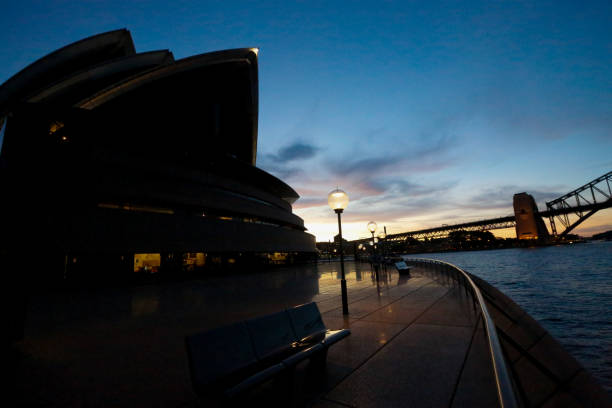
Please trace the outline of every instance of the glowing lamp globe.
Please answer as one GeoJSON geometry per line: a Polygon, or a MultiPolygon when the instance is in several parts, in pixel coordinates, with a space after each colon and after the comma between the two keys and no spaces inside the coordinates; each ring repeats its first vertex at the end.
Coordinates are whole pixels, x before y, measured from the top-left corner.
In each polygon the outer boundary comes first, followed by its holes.
{"type": "Polygon", "coordinates": [[[328,198],[328,203],[331,209],[338,212],[342,212],[347,206],[349,201],[348,195],[343,191],[339,189],[336,189],[329,193],[328,198]]]}
{"type": "Polygon", "coordinates": [[[378,234],[378,238],[382,240],[386,238],[386,233],[385,235],[384,231],[382,231],[378,234]]]}
{"type": "Polygon", "coordinates": [[[367,224],[367,226],[368,230],[372,233],[374,233],[375,232],[377,228],[377,224],[373,221],[372,221],[367,224]]]}

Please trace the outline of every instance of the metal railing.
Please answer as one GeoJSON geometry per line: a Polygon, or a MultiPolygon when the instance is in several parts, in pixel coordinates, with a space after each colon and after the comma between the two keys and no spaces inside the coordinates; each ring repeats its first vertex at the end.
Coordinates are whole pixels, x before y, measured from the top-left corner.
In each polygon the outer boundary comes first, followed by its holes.
{"type": "Polygon", "coordinates": [[[404,259],[415,266],[423,265],[428,269],[432,269],[436,272],[444,272],[450,278],[463,285],[464,289],[472,294],[472,299],[478,303],[487,336],[499,401],[502,408],[514,408],[519,406],[514,390],[511,377],[509,373],[493,320],[487,309],[484,299],[479,289],[467,272],[452,264],[442,261],[430,259],[418,258],[413,259],[404,259]]]}

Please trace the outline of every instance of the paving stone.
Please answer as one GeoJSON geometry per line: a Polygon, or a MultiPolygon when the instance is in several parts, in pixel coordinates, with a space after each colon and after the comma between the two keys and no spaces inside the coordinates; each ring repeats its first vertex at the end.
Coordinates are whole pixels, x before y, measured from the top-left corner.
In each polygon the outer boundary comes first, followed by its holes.
{"type": "Polygon", "coordinates": [[[342,307],[342,301],[340,297],[333,297],[335,298],[325,300],[317,303],[320,313],[326,313],[330,311],[335,310],[342,307]]]}
{"type": "Polygon", "coordinates": [[[528,350],[528,353],[536,360],[543,365],[556,376],[560,381],[565,382],[576,374],[582,368],[572,356],[568,354],[556,340],[548,334],[538,342],[538,343],[528,350]]]}
{"type": "Polygon", "coordinates": [[[476,408],[481,407],[485,408],[498,406],[497,388],[490,356],[488,339],[481,322],[478,329],[474,335],[469,353],[459,381],[455,395],[452,403],[452,407],[467,407],[476,408]]]}
{"type": "Polygon", "coordinates": [[[367,407],[404,407],[408,406],[431,407],[448,406],[470,340],[471,332],[470,328],[458,327],[420,325],[414,324],[406,329],[387,346],[382,349],[362,366],[349,376],[327,395],[328,399],[352,406],[367,407]]]}
{"type": "Polygon", "coordinates": [[[334,316],[327,314],[322,314],[322,318],[325,325],[328,329],[333,330],[337,330],[343,328],[349,328],[350,324],[348,319],[343,316],[337,317],[339,316],[334,316]]]}
{"type": "Polygon", "coordinates": [[[414,322],[424,311],[426,307],[416,308],[408,308],[396,302],[387,305],[380,309],[362,318],[363,321],[396,323],[401,324],[408,325],[414,322]]]}
{"type": "Polygon", "coordinates": [[[501,311],[498,306],[490,302],[486,301],[487,310],[494,321],[495,325],[500,329],[504,331],[508,330],[515,322],[509,318],[506,314],[501,311]]]}
{"type": "Polygon", "coordinates": [[[334,402],[329,400],[323,399],[319,399],[310,407],[315,408],[346,408],[346,405],[334,402]]]}
{"type": "Polygon", "coordinates": [[[350,321],[348,327],[351,331],[351,335],[339,342],[329,349],[328,356],[328,362],[350,367],[354,369],[362,364],[376,352],[386,344],[406,326],[403,325],[377,322],[357,321],[356,322],[350,321]]]}
{"type": "MultiPolygon", "coordinates": [[[[385,306],[385,305],[390,300],[386,299],[382,299],[376,295],[371,295],[367,297],[353,302],[350,302],[348,306],[350,318],[355,319],[359,319],[385,306]]],[[[329,312],[330,315],[335,315],[342,314],[342,309],[336,309],[329,312]]]]}
{"type": "Polygon", "coordinates": [[[584,406],[596,408],[608,408],[612,407],[612,399],[608,393],[601,387],[599,385],[592,375],[585,370],[582,370],[571,380],[568,392],[580,403],[584,406]]]}
{"type": "Polygon", "coordinates": [[[424,309],[430,306],[437,301],[447,293],[449,289],[445,287],[439,286],[435,283],[431,283],[403,297],[397,301],[399,305],[411,308],[420,308],[424,309]]]}
{"type": "Polygon", "coordinates": [[[417,323],[428,324],[454,325],[472,327],[475,325],[476,319],[472,306],[472,302],[464,296],[461,296],[461,291],[457,289],[452,289],[443,297],[438,301],[422,315],[418,318],[417,323]]]}
{"type": "MultiPolygon", "coordinates": [[[[509,363],[514,363],[518,361],[522,356],[521,351],[512,344],[503,336],[498,334],[499,339],[506,358],[509,363]]],[[[499,329],[498,332],[499,334],[499,329]]]]}
{"type": "Polygon", "coordinates": [[[585,406],[580,403],[574,398],[569,394],[565,392],[561,392],[556,394],[542,405],[542,408],[582,408],[585,406]]]}
{"type": "Polygon", "coordinates": [[[514,368],[519,378],[518,381],[523,389],[527,399],[528,405],[534,407],[538,406],[552,396],[556,388],[556,384],[547,376],[543,373],[525,357],[524,357],[514,364],[514,368]]]}
{"type": "Polygon", "coordinates": [[[548,333],[530,316],[525,314],[514,324],[504,332],[525,350],[527,350],[537,343],[541,339],[548,333]]]}

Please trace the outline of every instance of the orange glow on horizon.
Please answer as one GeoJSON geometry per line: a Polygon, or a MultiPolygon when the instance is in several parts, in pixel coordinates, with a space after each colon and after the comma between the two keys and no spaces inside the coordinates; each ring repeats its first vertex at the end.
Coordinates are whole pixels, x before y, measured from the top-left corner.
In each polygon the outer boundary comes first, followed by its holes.
{"type": "MultiPolygon", "coordinates": [[[[599,210],[598,212],[570,232],[585,237],[590,237],[595,234],[607,231],[612,229],[612,209],[599,210]]],[[[334,214],[330,212],[329,222],[323,222],[320,218],[315,222],[309,222],[307,217],[304,217],[305,225],[308,229],[309,233],[315,235],[317,242],[322,242],[333,241],[333,237],[338,234],[338,229],[337,220],[334,214]]],[[[359,239],[371,237],[370,233],[367,229],[367,223],[371,220],[365,219],[362,221],[343,221],[342,226],[343,234],[343,238],[349,241],[359,239]]],[[[386,226],[388,235],[423,229],[436,227],[436,225],[426,225],[419,223],[412,222],[412,228],[404,227],[410,224],[405,221],[400,222],[396,221],[383,221],[376,221],[379,227],[377,231],[386,226]]],[[[497,238],[516,238],[516,233],[515,228],[506,228],[504,229],[494,229],[489,231],[497,238]]],[[[454,220],[449,225],[461,223],[461,221],[454,220]]],[[[550,227],[546,218],[545,223],[550,232],[550,227]]]]}

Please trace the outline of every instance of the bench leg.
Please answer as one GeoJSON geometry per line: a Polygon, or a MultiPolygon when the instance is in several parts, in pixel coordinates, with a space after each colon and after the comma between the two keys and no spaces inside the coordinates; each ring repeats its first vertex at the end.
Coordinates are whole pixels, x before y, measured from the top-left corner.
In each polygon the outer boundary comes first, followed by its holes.
{"type": "Polygon", "coordinates": [[[326,365],[328,347],[325,347],[323,350],[311,358],[310,365],[311,370],[316,372],[321,373],[325,371],[326,365]]]}
{"type": "Polygon", "coordinates": [[[289,367],[271,378],[241,394],[225,401],[220,405],[205,405],[205,407],[242,408],[246,406],[265,406],[269,408],[273,408],[280,407],[285,408],[293,406],[294,390],[294,368],[289,367]]]}
{"type": "Polygon", "coordinates": [[[327,372],[326,368],[327,356],[327,352],[328,348],[326,347],[315,355],[310,358],[309,364],[307,368],[307,381],[309,385],[315,389],[322,389],[326,388],[327,380],[327,372]]]}
{"type": "Polygon", "coordinates": [[[295,366],[288,367],[275,377],[274,382],[274,389],[278,392],[277,396],[277,400],[281,403],[279,406],[291,406],[291,402],[293,399],[294,394],[295,372],[295,366]]]}

